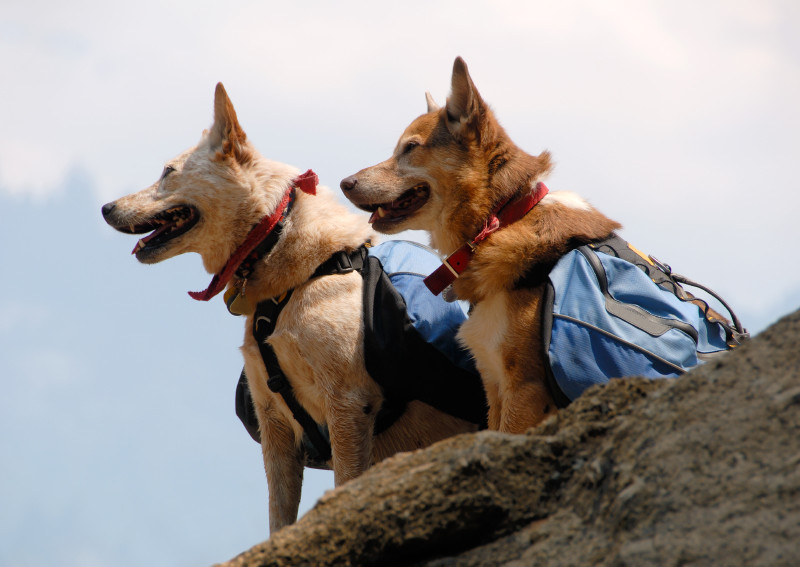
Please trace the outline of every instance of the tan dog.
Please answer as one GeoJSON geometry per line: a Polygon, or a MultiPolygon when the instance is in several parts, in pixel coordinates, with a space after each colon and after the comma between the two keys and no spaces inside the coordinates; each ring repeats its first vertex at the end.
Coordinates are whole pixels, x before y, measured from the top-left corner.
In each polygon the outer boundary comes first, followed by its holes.
{"type": "MultiPolygon", "coordinates": [[[[303,431],[283,399],[268,388],[265,366],[253,335],[253,306],[294,289],[269,340],[298,400],[315,421],[329,428],[334,476],[336,486],[363,473],[371,465],[399,451],[415,449],[460,432],[476,430],[475,425],[450,416],[420,402],[411,402],[402,416],[382,434],[373,437],[374,420],[383,400],[381,389],[365,370],[362,329],[362,277],[356,272],[311,278],[317,267],[338,251],[356,249],[373,236],[366,222],[346,210],[326,188],[314,195],[298,190],[281,235],[272,251],[255,263],[245,281],[235,275],[229,285],[236,287],[248,306],[243,352],[247,377],[257,415],[269,493],[269,521],[271,532],[296,521],[305,459],[301,441],[303,431]]],[[[103,206],[103,217],[118,231],[133,234],[151,233],[140,240],[134,251],[139,262],[155,263],[186,252],[200,253],[205,268],[218,280],[255,225],[275,212],[298,176],[296,168],[263,158],[247,140],[224,88],[220,83],[215,92],[214,123],[196,146],[168,162],[160,179],[148,188],[103,206]]]]}
{"type": "Polygon", "coordinates": [[[341,181],[341,189],[356,206],[373,213],[370,220],[376,230],[391,234],[408,229],[429,230],[432,245],[445,255],[464,247],[466,260],[455,271],[464,270],[451,286],[458,297],[474,304],[470,319],[462,325],[459,336],[475,357],[489,401],[489,428],[518,433],[539,423],[557,409],[545,377],[545,355],[541,334],[541,302],[548,272],[562,255],[583,244],[608,237],[620,225],[604,216],[574,193],[552,192],[541,198],[542,186],[538,182],[552,169],[549,152],[531,157],[512,142],[478,92],[462,59],[456,58],[452,76],[452,91],[444,108],[439,108],[427,94],[429,112],[414,120],[402,134],[391,158],[341,181]],[[499,230],[489,219],[505,204],[515,205],[527,198],[542,199],[525,215],[499,230]],[[474,253],[464,246],[465,242],[473,243],[474,253]]]}

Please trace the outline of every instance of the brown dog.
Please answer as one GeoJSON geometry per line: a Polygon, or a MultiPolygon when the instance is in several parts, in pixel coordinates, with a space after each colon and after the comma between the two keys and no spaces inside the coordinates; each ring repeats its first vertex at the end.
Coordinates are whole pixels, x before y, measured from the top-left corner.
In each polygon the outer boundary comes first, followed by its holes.
{"type": "MultiPolygon", "coordinates": [[[[199,253],[208,272],[217,274],[208,290],[224,287],[224,274],[231,274],[239,263],[231,261],[254,232],[294,193],[291,209],[286,208],[284,229],[271,251],[253,263],[244,277],[237,271],[228,285],[239,292],[239,307],[246,316],[243,352],[248,382],[258,420],[264,462],[269,490],[269,523],[272,532],[296,520],[306,457],[301,443],[304,431],[281,395],[271,391],[259,347],[252,333],[255,305],[294,290],[268,339],[297,399],[314,421],[329,428],[335,485],[362,474],[370,465],[400,451],[416,449],[458,433],[477,430],[477,425],[455,418],[419,401],[411,401],[397,421],[374,437],[375,418],[384,401],[382,389],[365,370],[362,309],[362,277],[356,272],[313,277],[315,270],[335,253],[357,249],[374,235],[365,220],[347,211],[326,188],[304,189],[296,168],[263,158],[248,140],[221,83],[215,92],[214,123],[197,145],[167,163],[159,180],[152,186],[103,206],[103,217],[114,229],[131,234],[149,234],[137,242],[134,252],[139,262],[156,263],[186,252],[199,253]]],[[[209,291],[192,296],[210,297],[209,291]]]]}
{"type": "Polygon", "coordinates": [[[372,213],[370,220],[377,231],[393,234],[406,229],[428,230],[432,245],[443,254],[454,253],[445,272],[461,273],[451,285],[456,295],[474,306],[469,320],[463,324],[458,336],[473,353],[485,387],[489,405],[488,427],[507,432],[521,432],[539,423],[557,409],[547,383],[540,325],[543,293],[549,271],[560,257],[578,246],[607,237],[621,225],[603,215],[574,193],[550,192],[539,182],[551,169],[550,153],[530,156],[512,142],[478,92],[462,59],[457,57],[452,73],[452,91],[444,108],[439,108],[428,94],[428,112],[413,121],[403,133],[391,158],[341,181],[342,191],[356,206],[372,213]]]}

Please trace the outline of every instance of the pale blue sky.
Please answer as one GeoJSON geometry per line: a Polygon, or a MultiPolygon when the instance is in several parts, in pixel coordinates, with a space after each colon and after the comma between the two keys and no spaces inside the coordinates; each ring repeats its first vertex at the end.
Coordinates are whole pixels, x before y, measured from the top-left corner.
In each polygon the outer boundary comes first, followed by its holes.
{"type": "MultiPolygon", "coordinates": [[[[516,142],[532,154],[549,148],[557,164],[549,188],[575,190],[625,226],[624,236],[682,272],[719,290],[753,331],[800,306],[800,268],[791,247],[799,237],[797,163],[800,146],[800,7],[791,1],[713,2],[406,2],[389,7],[377,2],[136,2],[124,4],[94,1],[5,3],[0,14],[0,377],[0,566],[193,566],[222,561],[267,537],[267,490],[259,451],[233,414],[233,392],[241,365],[242,321],[228,315],[221,300],[201,305],[185,294],[205,287],[210,279],[195,255],[145,267],[129,255],[135,239],[112,232],[99,217],[102,203],[153,183],[167,159],[195,143],[211,121],[214,83],[223,81],[247,133],[265,156],[317,171],[323,183],[336,188],[341,178],[387,157],[404,126],[425,109],[424,90],[443,103],[448,91],[453,58],[463,56],[480,91],[516,142]]],[[[331,474],[307,471],[303,510],[332,484],[331,474]]]]}

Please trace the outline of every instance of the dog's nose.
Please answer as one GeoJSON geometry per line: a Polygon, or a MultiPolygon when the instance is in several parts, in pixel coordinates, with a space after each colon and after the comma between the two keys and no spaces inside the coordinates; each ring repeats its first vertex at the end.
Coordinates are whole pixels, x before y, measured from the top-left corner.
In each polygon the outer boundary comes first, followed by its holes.
{"type": "Polygon", "coordinates": [[[104,218],[111,214],[112,212],[116,207],[115,203],[111,202],[104,205],[102,207],[101,211],[104,218]]]}
{"type": "Polygon", "coordinates": [[[345,192],[350,191],[355,188],[357,183],[357,179],[355,175],[346,178],[341,181],[340,186],[341,190],[345,192]]]}

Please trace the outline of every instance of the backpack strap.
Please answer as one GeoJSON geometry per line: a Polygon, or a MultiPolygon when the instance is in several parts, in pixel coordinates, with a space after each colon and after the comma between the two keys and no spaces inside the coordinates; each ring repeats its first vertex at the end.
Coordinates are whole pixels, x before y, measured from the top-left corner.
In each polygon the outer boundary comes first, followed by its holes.
{"type": "MultiPolygon", "coordinates": [[[[693,326],[681,320],[655,316],[636,304],[619,301],[613,297],[609,291],[609,281],[605,270],[595,251],[589,246],[582,246],[577,249],[588,262],[598,280],[598,284],[604,298],[606,311],[631,325],[640,329],[653,336],[660,336],[670,329],[678,329],[693,339],[696,345],[700,336],[693,326]]],[[[666,365],[672,365],[668,361],[663,361],[666,365]]],[[[679,367],[675,369],[681,371],[679,367]]]]}
{"type": "Polygon", "coordinates": [[[319,266],[311,276],[310,279],[326,275],[339,274],[345,274],[354,271],[362,271],[368,254],[367,249],[371,245],[369,241],[363,245],[350,252],[346,251],[340,251],[335,253],[319,266]]]}
{"type": "Polygon", "coordinates": [[[588,244],[591,249],[621,258],[635,265],[644,271],[652,281],[664,289],[672,293],[681,301],[696,303],[703,311],[703,315],[708,321],[719,325],[725,330],[727,347],[731,349],[735,348],[750,336],[730,306],[713,290],[686,277],[673,272],[670,266],[651,255],[647,255],[617,235],[613,234],[608,239],[588,244]],[[710,306],[706,301],[685,291],[681,284],[687,285],[701,289],[716,299],[729,312],[731,323],[712,315],[710,306]]]}
{"type": "Polygon", "coordinates": [[[553,284],[548,280],[544,288],[542,319],[542,352],[545,369],[546,382],[549,390],[557,407],[561,409],[565,408],[570,405],[571,401],[558,384],[549,361],[549,354],[553,325],[553,308],[555,296],[555,290],[553,284]]]}

